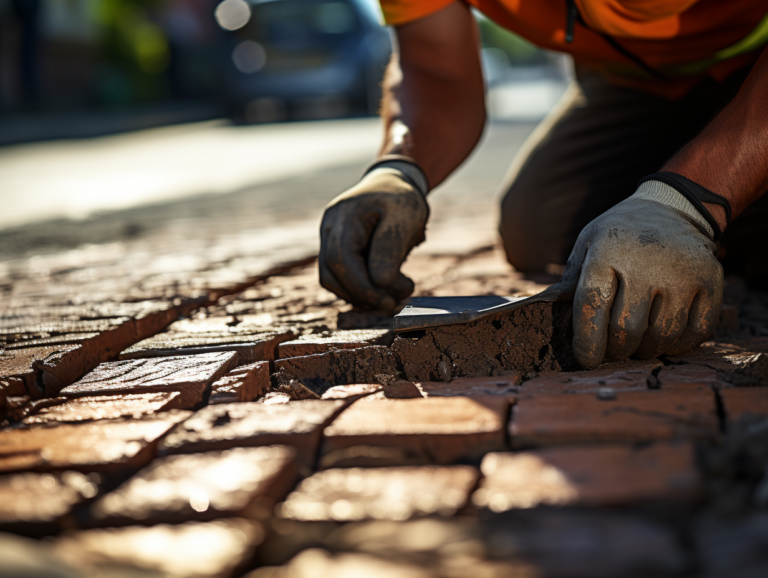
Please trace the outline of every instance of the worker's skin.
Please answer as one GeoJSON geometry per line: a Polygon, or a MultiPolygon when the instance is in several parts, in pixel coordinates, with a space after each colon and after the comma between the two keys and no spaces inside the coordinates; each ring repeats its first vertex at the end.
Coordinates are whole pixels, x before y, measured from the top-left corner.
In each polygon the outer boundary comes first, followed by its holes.
{"type": "MultiPolygon", "coordinates": [[[[698,225],[656,202],[629,199],[595,220],[582,233],[569,259],[560,288],[574,300],[574,350],[581,365],[594,368],[607,356],[612,359],[682,353],[704,340],[714,328],[722,298],[722,268],[715,258],[716,246],[698,225]],[[658,228],[658,244],[638,243],[638,226],[658,228]],[[607,234],[607,228],[627,234],[617,242],[607,234]],[[676,267],[679,262],[691,262],[695,267],[676,267]]],[[[478,49],[479,39],[475,21],[465,3],[454,2],[439,12],[396,28],[399,50],[386,71],[382,111],[386,135],[379,155],[402,155],[414,161],[425,173],[431,189],[441,183],[469,154],[479,141],[486,120],[484,88],[478,49]]],[[[376,171],[328,205],[321,227],[320,283],[349,302],[365,308],[390,312],[413,291],[413,283],[399,272],[400,267],[411,248],[423,240],[428,209],[421,193],[407,180],[396,178],[385,169],[376,171]]],[[[680,174],[729,200],[734,218],[768,189],[768,49],[764,51],[734,100],[694,139],[660,169],[680,174]]],[[[723,231],[727,225],[724,209],[719,205],[705,204],[723,231]]]]}

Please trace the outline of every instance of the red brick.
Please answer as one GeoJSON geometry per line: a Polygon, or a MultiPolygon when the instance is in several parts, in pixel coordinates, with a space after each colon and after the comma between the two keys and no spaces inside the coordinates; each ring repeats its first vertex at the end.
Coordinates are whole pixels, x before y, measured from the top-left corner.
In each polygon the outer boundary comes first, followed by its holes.
{"type": "Polygon", "coordinates": [[[291,330],[266,328],[262,326],[238,322],[237,318],[229,316],[220,318],[188,319],[178,321],[170,325],[167,330],[137,343],[120,354],[120,359],[127,359],[207,353],[221,351],[234,351],[239,354],[242,363],[249,363],[274,359],[276,349],[279,343],[292,339],[295,335],[291,330]]]}
{"type": "Polygon", "coordinates": [[[237,364],[237,354],[233,352],[219,352],[195,355],[129,360],[103,363],[79,381],[61,390],[60,395],[67,397],[76,397],[100,395],[113,395],[170,391],[179,391],[183,396],[179,402],[188,408],[202,402],[212,383],[237,364]]]}
{"type": "Polygon", "coordinates": [[[316,473],[301,482],[277,510],[283,518],[301,521],[357,521],[367,519],[403,520],[428,515],[452,516],[466,504],[479,476],[477,469],[470,466],[406,466],[402,467],[333,469],[316,473]]]}
{"type": "Polygon", "coordinates": [[[466,396],[472,397],[479,396],[504,396],[513,401],[520,390],[518,375],[507,376],[468,378],[458,378],[448,382],[421,382],[417,384],[425,397],[443,397],[466,396]]]}
{"type": "Polygon", "coordinates": [[[50,397],[58,394],[61,389],[73,383],[102,362],[115,358],[120,351],[144,337],[139,331],[139,326],[144,330],[151,330],[163,325],[167,313],[152,315],[148,321],[139,323],[132,319],[110,327],[97,335],[83,340],[79,345],[72,347],[63,345],[46,357],[33,361],[33,367],[41,372],[46,396],[50,397]]]}
{"type": "MultiPolygon", "coordinates": [[[[418,566],[405,560],[395,559],[385,559],[381,557],[363,553],[344,553],[332,554],[324,550],[313,548],[301,552],[276,572],[274,568],[260,568],[249,574],[249,578],[301,578],[334,577],[397,578],[434,578],[438,575],[427,569],[418,566]]],[[[526,578],[528,575],[511,573],[507,576],[526,578]]],[[[473,564],[473,569],[477,570],[477,564],[473,564]]],[[[485,577],[492,574],[480,574],[485,577]]]]}
{"type": "Polygon", "coordinates": [[[87,475],[73,471],[67,471],[59,474],[43,473],[24,473],[0,476],[0,530],[27,533],[44,533],[57,529],[57,522],[70,513],[73,507],[85,500],[95,497],[98,492],[98,486],[87,475]]]}
{"type": "Polygon", "coordinates": [[[247,447],[273,445],[284,445],[296,448],[298,457],[302,464],[311,466],[314,462],[322,430],[347,403],[342,400],[306,400],[279,404],[267,404],[251,402],[208,406],[195,413],[193,417],[177,427],[161,442],[160,451],[162,455],[226,449],[234,447],[247,447]]]}
{"type": "Polygon", "coordinates": [[[108,420],[83,424],[8,430],[0,436],[0,472],[11,472],[34,469],[43,471],[73,469],[81,471],[112,471],[140,467],[149,462],[155,454],[158,439],[174,426],[190,416],[190,412],[176,410],[140,420],[108,420]]]}
{"type": "Polygon", "coordinates": [[[34,362],[46,359],[50,355],[55,354],[64,355],[68,353],[75,353],[81,349],[80,345],[70,345],[66,346],[45,346],[15,349],[7,349],[0,352],[0,376],[10,383],[22,384],[26,393],[39,391],[36,382],[38,371],[34,366],[34,362]]]}
{"type": "Polygon", "coordinates": [[[54,542],[55,553],[66,563],[88,576],[162,576],[168,578],[228,578],[236,574],[253,555],[255,548],[263,539],[263,530],[258,524],[235,518],[211,522],[197,523],[192,522],[180,525],[160,525],[149,527],[130,527],[111,529],[92,530],[66,534],[54,542]]]}
{"type": "Polygon", "coordinates": [[[294,340],[281,343],[278,348],[278,358],[284,358],[319,354],[338,349],[352,349],[375,345],[390,345],[394,338],[393,331],[385,329],[369,329],[367,330],[348,330],[326,331],[322,333],[304,335],[294,340]]]}
{"type": "Polygon", "coordinates": [[[321,397],[323,399],[357,399],[361,397],[365,397],[369,395],[374,394],[382,390],[383,386],[379,384],[355,384],[351,385],[344,385],[334,386],[325,391],[321,397]]]}
{"type": "Polygon", "coordinates": [[[419,385],[409,381],[400,380],[396,380],[380,387],[379,390],[369,395],[365,396],[366,401],[394,399],[417,399],[426,397],[425,393],[419,386],[419,385]]]}
{"type": "Polygon", "coordinates": [[[295,449],[286,447],[273,446],[252,448],[235,448],[230,450],[171,456],[157,459],[126,482],[94,503],[89,510],[95,524],[109,526],[134,524],[177,523],[190,520],[205,520],[236,515],[246,516],[258,506],[271,510],[276,502],[284,498],[294,483],[296,476],[295,449]]]}
{"type": "Polygon", "coordinates": [[[730,343],[712,341],[703,343],[700,347],[684,355],[670,358],[675,364],[691,364],[703,366],[716,370],[723,381],[736,386],[768,386],[768,353],[764,339],[756,338],[730,343]]]}
{"type": "Polygon", "coordinates": [[[235,368],[213,383],[209,404],[215,404],[251,401],[267,393],[270,387],[269,361],[262,361],[235,368]]]}
{"type": "Polygon", "coordinates": [[[535,378],[522,383],[520,387],[520,396],[526,396],[542,394],[567,393],[595,393],[602,387],[610,387],[616,390],[648,390],[648,381],[653,371],[662,367],[662,363],[658,360],[642,361],[631,360],[622,362],[604,364],[593,370],[588,371],[560,372],[535,378]]]}
{"type": "Polygon", "coordinates": [[[162,392],[84,397],[75,399],[59,398],[44,400],[55,403],[37,403],[37,407],[33,407],[28,416],[23,419],[25,425],[43,424],[72,423],[107,419],[132,418],[137,419],[160,412],[176,409],[187,409],[182,402],[182,393],[175,391],[162,392]]]}
{"type": "Polygon", "coordinates": [[[364,398],[357,401],[345,411],[325,430],[321,464],[324,468],[350,466],[428,464],[447,464],[464,459],[475,459],[488,452],[502,450],[505,446],[504,429],[509,402],[503,397],[472,398],[454,397],[450,398],[372,400],[364,398]]]}
{"type": "Polygon", "coordinates": [[[281,404],[287,403],[293,401],[293,400],[289,394],[282,392],[272,391],[274,392],[269,392],[264,396],[258,399],[256,402],[257,403],[268,405],[281,404]]]}
{"type": "Polygon", "coordinates": [[[515,453],[491,453],[484,457],[481,468],[484,477],[472,500],[475,505],[488,508],[496,512],[540,506],[617,506],[662,499],[691,499],[696,497],[699,485],[699,477],[696,470],[694,448],[689,444],[656,444],[645,447],[614,445],[587,447],[553,448],[515,453]]]}
{"type": "Polygon", "coordinates": [[[722,374],[716,370],[703,365],[687,364],[665,366],[657,375],[658,385],[664,389],[669,389],[686,384],[698,384],[705,385],[716,388],[727,387],[722,374]]]}
{"type": "Polygon", "coordinates": [[[768,417],[768,388],[757,387],[755,388],[733,388],[720,390],[720,394],[728,421],[734,422],[751,417],[768,417]]]}
{"type": "Polygon", "coordinates": [[[695,388],[675,390],[624,391],[616,392],[614,400],[602,400],[593,395],[560,394],[544,395],[518,400],[513,409],[509,430],[513,446],[518,447],[533,445],[572,444],[587,442],[625,442],[662,440],[676,438],[711,438],[719,435],[714,393],[707,388],[695,388]]]}
{"type": "Polygon", "coordinates": [[[72,320],[60,319],[42,320],[30,319],[17,323],[13,319],[10,323],[6,321],[0,322],[0,338],[8,345],[14,344],[23,347],[25,342],[48,338],[61,338],[63,344],[77,340],[77,334],[84,334],[88,336],[96,335],[125,325],[131,320],[126,317],[107,319],[80,319],[72,320]]]}

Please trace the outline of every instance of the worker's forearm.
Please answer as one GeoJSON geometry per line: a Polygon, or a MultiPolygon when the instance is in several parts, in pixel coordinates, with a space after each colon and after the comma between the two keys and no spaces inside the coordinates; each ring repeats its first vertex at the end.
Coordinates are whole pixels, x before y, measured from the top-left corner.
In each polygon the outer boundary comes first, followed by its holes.
{"type": "MultiPolygon", "coordinates": [[[[763,53],[735,98],[706,128],[701,134],[687,145],[665,165],[664,170],[678,173],[728,199],[732,208],[734,218],[755,200],[768,191],[768,48],[763,53]]],[[[726,223],[724,210],[718,205],[705,204],[724,231],[726,223]]]]}
{"type": "Polygon", "coordinates": [[[382,106],[385,135],[380,155],[399,154],[412,158],[424,171],[431,187],[438,185],[466,158],[476,145],[482,133],[485,121],[484,87],[479,57],[479,42],[475,23],[467,7],[459,2],[432,17],[432,22],[426,21],[397,27],[400,55],[394,56],[388,68],[383,85],[384,96],[382,106]]]}

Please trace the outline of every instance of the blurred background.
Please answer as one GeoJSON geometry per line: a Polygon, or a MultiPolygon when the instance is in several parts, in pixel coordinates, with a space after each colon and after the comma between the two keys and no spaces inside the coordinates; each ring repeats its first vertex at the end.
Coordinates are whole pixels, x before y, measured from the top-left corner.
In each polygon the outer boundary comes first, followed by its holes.
{"type": "MultiPolygon", "coordinates": [[[[380,137],[376,113],[380,96],[380,79],[392,50],[391,32],[382,26],[377,2],[367,0],[0,0],[0,200],[5,204],[0,219],[0,256],[5,258],[110,238],[125,230],[136,236],[162,222],[178,219],[213,222],[222,211],[256,226],[306,219],[315,220],[326,202],[356,180],[376,151],[380,137]],[[325,171],[326,178],[312,176],[313,189],[287,181],[325,171]],[[155,208],[146,214],[129,215],[124,211],[151,205],[155,208]]],[[[572,73],[566,58],[541,51],[478,15],[491,123],[484,148],[474,156],[475,176],[456,181],[462,194],[490,202],[511,158],[531,129],[556,103],[572,73]]]]}

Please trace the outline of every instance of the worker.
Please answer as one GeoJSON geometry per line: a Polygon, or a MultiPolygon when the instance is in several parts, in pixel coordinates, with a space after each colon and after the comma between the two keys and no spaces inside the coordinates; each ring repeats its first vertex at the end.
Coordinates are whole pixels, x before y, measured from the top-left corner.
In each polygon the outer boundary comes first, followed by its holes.
{"type": "Polygon", "coordinates": [[[358,183],[328,204],[321,225],[320,280],[322,285],[356,306],[392,313],[412,292],[415,284],[399,271],[410,250],[424,240],[429,210],[426,195],[464,161],[480,139],[486,117],[477,28],[471,10],[475,8],[500,25],[542,47],[573,55],[577,82],[531,136],[511,166],[502,204],[500,231],[508,259],[517,270],[528,273],[543,271],[549,264],[565,264],[561,281],[553,287],[573,303],[573,352],[581,366],[592,369],[604,361],[681,354],[700,344],[713,332],[721,308],[725,271],[738,273],[759,284],[768,280],[768,197],[760,198],[768,189],[768,1],[760,0],[381,0],[385,21],[395,27],[398,48],[384,76],[382,110],[385,135],[378,157],[358,183]]]}

